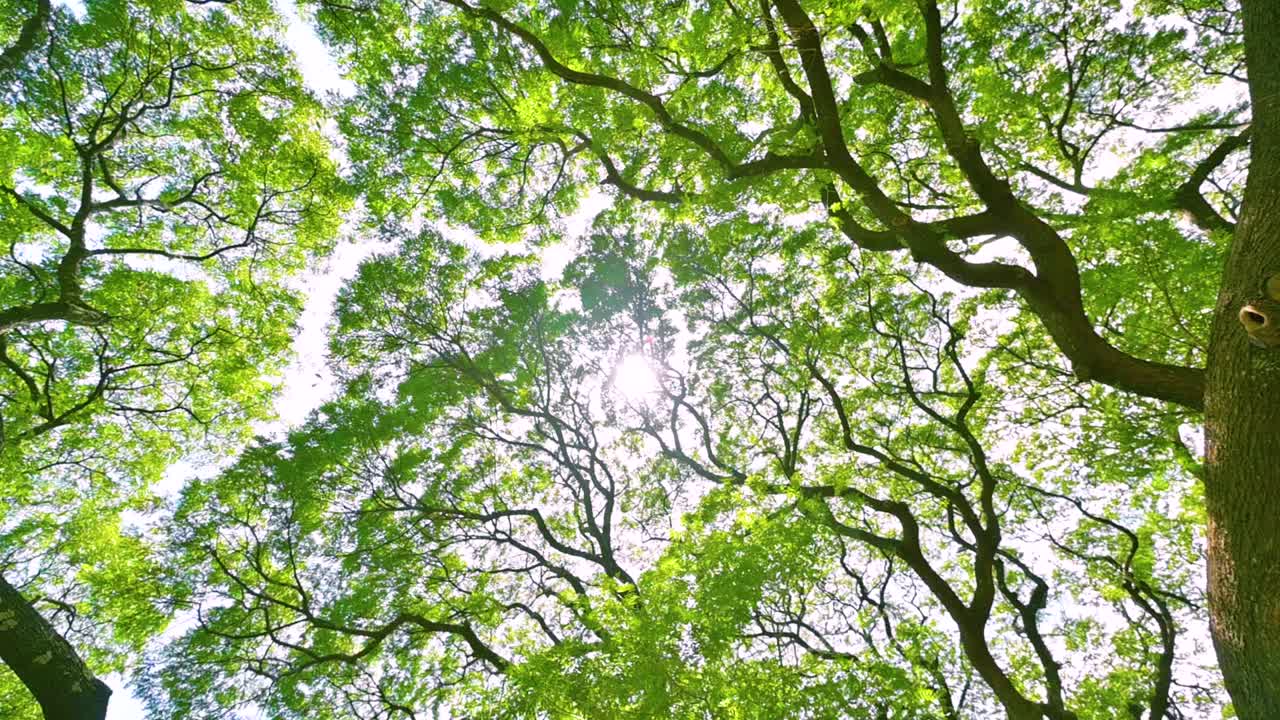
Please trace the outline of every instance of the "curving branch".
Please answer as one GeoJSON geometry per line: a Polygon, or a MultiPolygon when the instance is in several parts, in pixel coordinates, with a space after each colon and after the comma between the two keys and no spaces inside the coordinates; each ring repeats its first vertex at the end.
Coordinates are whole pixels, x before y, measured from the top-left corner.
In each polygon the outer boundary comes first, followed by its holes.
{"type": "Polygon", "coordinates": [[[0,82],[6,81],[9,75],[15,72],[25,61],[27,56],[35,47],[39,40],[41,34],[47,31],[47,27],[51,13],[51,0],[36,0],[36,8],[34,13],[24,21],[14,42],[0,54],[0,82]]]}
{"type": "Polygon", "coordinates": [[[1157,363],[1130,356],[1102,339],[1084,311],[1078,265],[1062,236],[1017,200],[1007,181],[995,175],[983,158],[978,143],[966,130],[947,85],[942,36],[944,29],[936,2],[923,3],[929,83],[907,81],[899,70],[882,63],[876,77],[900,86],[911,86],[908,94],[927,103],[949,154],[966,177],[977,196],[996,217],[1002,234],[1015,238],[1031,257],[1036,273],[1015,265],[970,262],[946,246],[944,237],[911,217],[892,201],[849,152],[840,121],[840,113],[817,27],[796,0],[775,0],[798,50],[815,105],[819,132],[829,162],[842,181],[857,192],[868,209],[882,223],[898,232],[915,260],[930,264],[957,282],[973,287],[1000,288],[1016,291],[1040,319],[1059,348],[1072,363],[1079,378],[1100,381],[1114,387],[1198,409],[1203,406],[1203,370],[1157,363]]]}
{"type": "Polygon", "coordinates": [[[1211,174],[1233,153],[1248,146],[1251,131],[1247,128],[1236,134],[1226,137],[1202,160],[1193,169],[1188,179],[1175,190],[1174,197],[1175,205],[1184,210],[1195,224],[1206,232],[1234,233],[1236,224],[1227,220],[1205,199],[1200,190],[1211,174]]]}
{"type": "MultiPolygon", "coordinates": [[[[864,249],[878,251],[909,250],[914,260],[931,265],[955,281],[973,287],[1016,291],[1039,318],[1080,379],[1098,381],[1120,389],[1198,409],[1203,405],[1203,370],[1135,358],[1105,341],[1085,313],[1077,261],[1061,235],[1016,199],[1008,182],[996,175],[983,158],[978,142],[968,133],[947,84],[943,40],[945,29],[936,2],[923,3],[928,81],[918,79],[895,64],[883,28],[866,33],[866,46],[877,61],[871,71],[856,78],[859,84],[884,84],[928,105],[947,151],[991,214],[993,234],[1012,237],[1030,254],[1035,270],[998,262],[974,262],[948,247],[944,230],[915,219],[893,200],[851,154],[841,126],[841,114],[823,52],[820,32],[797,0],[777,0],[774,4],[800,57],[809,91],[802,90],[787,70],[769,6],[762,6],[767,42],[761,49],[784,88],[798,103],[801,120],[815,124],[822,150],[794,155],[768,155],[756,161],[736,162],[705,131],[676,119],[659,96],[616,77],[569,67],[533,32],[491,9],[472,5],[462,0],[443,0],[465,14],[488,21],[532,48],[544,69],[570,84],[609,90],[648,108],[663,131],[700,148],[732,180],[800,169],[829,169],[854,191],[871,214],[887,230],[873,231],[850,223],[851,217],[841,214],[842,231],[864,249]]],[[[624,194],[646,201],[673,203],[683,199],[683,192],[645,189],[623,180],[612,160],[593,148],[606,170],[606,183],[616,185],[624,194]]]]}

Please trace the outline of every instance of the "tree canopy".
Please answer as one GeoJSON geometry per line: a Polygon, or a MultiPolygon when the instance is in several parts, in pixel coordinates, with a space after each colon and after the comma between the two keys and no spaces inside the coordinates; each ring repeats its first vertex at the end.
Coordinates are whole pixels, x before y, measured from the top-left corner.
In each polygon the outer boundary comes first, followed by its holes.
{"type": "Polygon", "coordinates": [[[22,636],[30,653],[7,651],[0,700],[15,711],[58,719],[102,716],[54,706],[67,683],[125,670],[154,718],[469,718],[1259,718],[1280,714],[1280,530],[1270,518],[1280,507],[1280,403],[1280,6],[1263,0],[735,2],[314,1],[302,7],[356,91],[319,100],[304,88],[269,2],[104,1],[74,11],[15,1],[0,11],[19,20],[4,41],[0,222],[10,240],[0,313],[3,522],[0,600],[0,642],[22,636]],[[250,439],[255,422],[268,417],[303,296],[287,279],[327,252],[343,219],[356,242],[384,242],[339,294],[327,354],[339,388],[299,428],[250,439]],[[169,502],[154,493],[166,470],[182,487],[169,502]],[[194,474],[191,465],[236,455],[215,473],[194,474]]]}
{"type": "MultiPolygon", "coordinates": [[[[349,195],[323,134],[324,108],[304,90],[269,3],[202,8],[177,2],[94,2],[80,15],[43,6],[45,28],[16,39],[13,49],[26,42],[25,57],[4,75],[6,101],[0,112],[0,222],[5,243],[0,280],[0,559],[7,590],[21,586],[63,628],[98,672],[133,666],[144,641],[163,628],[169,614],[158,601],[170,594],[139,534],[125,531],[126,514],[156,510],[153,488],[174,461],[227,452],[248,438],[251,422],[270,416],[272,392],[285,365],[300,294],[285,284],[286,277],[328,247],[349,195]]],[[[30,696],[8,674],[0,682],[5,707],[28,706],[30,696]]],[[[0,645],[26,644],[9,636],[0,645]]]]}

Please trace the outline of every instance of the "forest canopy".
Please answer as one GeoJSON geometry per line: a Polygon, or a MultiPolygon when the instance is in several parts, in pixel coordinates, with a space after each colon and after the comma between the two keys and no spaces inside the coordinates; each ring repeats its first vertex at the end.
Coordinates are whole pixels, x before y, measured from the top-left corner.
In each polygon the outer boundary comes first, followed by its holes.
{"type": "Polygon", "coordinates": [[[124,698],[151,718],[785,718],[1137,720],[1280,716],[1280,345],[1280,2],[1265,0],[918,0],[914,1],[318,0],[287,7],[264,0],[0,0],[0,229],[0,687],[0,714],[22,719],[101,720],[124,698]],[[297,383],[298,318],[320,298],[316,279],[339,243],[364,257],[337,294],[323,352],[334,387],[297,426],[272,425],[284,385],[297,383]],[[347,84],[340,94],[307,85],[292,34],[315,32],[347,84]]]}

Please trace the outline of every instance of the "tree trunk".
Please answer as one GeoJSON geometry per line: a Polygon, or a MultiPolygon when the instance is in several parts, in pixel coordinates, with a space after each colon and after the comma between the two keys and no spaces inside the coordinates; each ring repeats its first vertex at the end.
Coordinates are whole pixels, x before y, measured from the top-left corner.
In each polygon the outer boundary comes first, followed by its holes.
{"type": "Polygon", "coordinates": [[[1280,272],[1280,3],[1276,0],[1244,0],[1245,45],[1253,116],[1250,164],[1242,213],[1226,267],[1216,309],[1207,368],[1206,406],[1209,609],[1213,638],[1228,692],[1241,720],[1273,720],[1280,717],[1280,345],[1255,346],[1241,325],[1260,324],[1263,311],[1272,323],[1280,323],[1280,303],[1264,294],[1266,279],[1280,272]],[[1260,314],[1241,317],[1244,306],[1258,307],[1260,314]]]}
{"type": "Polygon", "coordinates": [[[104,720],[111,690],[92,674],[72,647],[4,577],[0,574],[0,658],[30,690],[40,705],[46,720],[104,720]]]}

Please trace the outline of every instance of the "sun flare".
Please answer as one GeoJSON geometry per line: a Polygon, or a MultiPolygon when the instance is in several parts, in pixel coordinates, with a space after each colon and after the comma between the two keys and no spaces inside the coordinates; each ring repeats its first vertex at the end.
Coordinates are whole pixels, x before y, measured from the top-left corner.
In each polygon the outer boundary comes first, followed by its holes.
{"type": "Polygon", "coordinates": [[[645,399],[661,389],[658,377],[649,359],[644,355],[635,353],[625,356],[614,371],[614,386],[628,401],[639,401],[645,399]]]}

